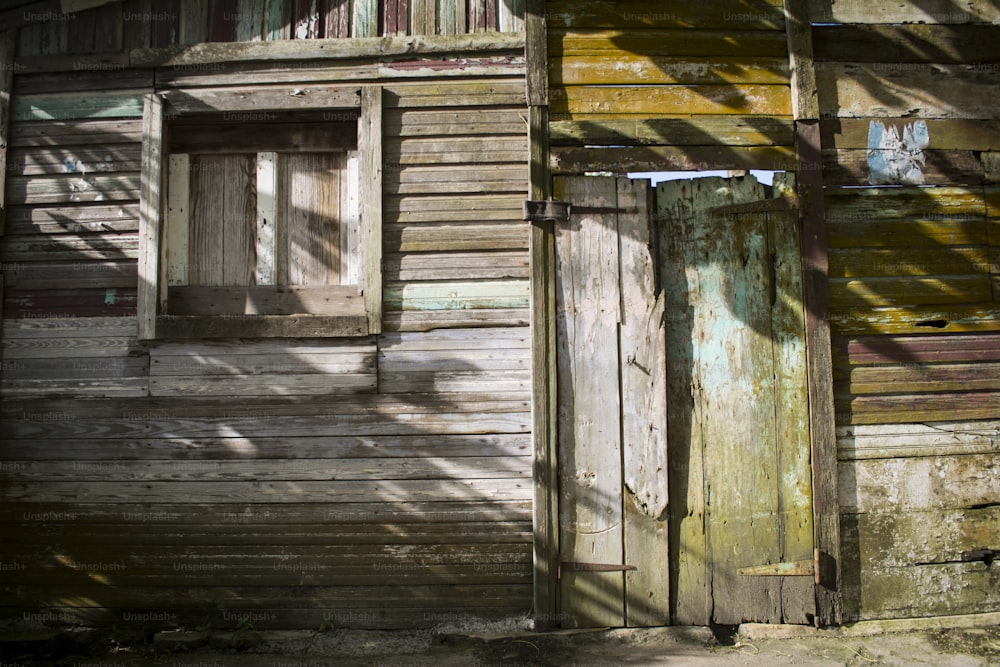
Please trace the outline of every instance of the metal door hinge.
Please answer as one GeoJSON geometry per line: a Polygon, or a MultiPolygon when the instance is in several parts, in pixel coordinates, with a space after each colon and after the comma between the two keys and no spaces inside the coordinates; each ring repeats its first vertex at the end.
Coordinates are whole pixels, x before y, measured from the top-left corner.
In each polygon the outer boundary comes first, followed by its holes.
{"type": "Polygon", "coordinates": [[[560,562],[557,578],[561,578],[562,572],[607,572],[630,571],[637,571],[637,566],[625,564],[603,563],[565,562],[560,562]]]}
{"type": "Polygon", "coordinates": [[[571,203],[559,201],[551,199],[547,200],[525,200],[523,203],[523,220],[533,223],[550,222],[568,222],[570,218],[571,203]]]}

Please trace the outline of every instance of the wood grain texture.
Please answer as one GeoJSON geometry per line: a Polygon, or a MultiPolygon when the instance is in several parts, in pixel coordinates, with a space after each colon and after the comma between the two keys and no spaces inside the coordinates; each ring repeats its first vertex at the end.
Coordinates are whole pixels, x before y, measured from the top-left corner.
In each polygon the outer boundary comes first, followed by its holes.
{"type": "Polygon", "coordinates": [[[164,121],[163,100],[158,96],[150,94],[144,98],[144,105],[142,130],[143,142],[140,206],[139,292],[137,305],[139,320],[138,335],[140,339],[150,339],[156,336],[156,318],[160,311],[161,297],[159,292],[160,272],[160,244],[163,201],[165,197],[164,186],[167,176],[167,159],[163,145],[164,121]]]}
{"type": "MultiPolygon", "coordinates": [[[[570,227],[556,230],[556,310],[564,314],[557,321],[557,351],[559,399],[560,505],[560,560],[567,562],[620,563],[623,556],[622,471],[620,453],[620,398],[617,381],[619,359],[608,351],[617,349],[620,314],[619,255],[616,213],[577,214],[570,227]]],[[[623,626],[625,622],[625,585],[623,572],[564,572],[560,575],[563,627],[623,626]]],[[[554,196],[562,201],[572,201],[576,206],[616,208],[617,194],[616,179],[609,178],[556,179],[554,196]]]]}

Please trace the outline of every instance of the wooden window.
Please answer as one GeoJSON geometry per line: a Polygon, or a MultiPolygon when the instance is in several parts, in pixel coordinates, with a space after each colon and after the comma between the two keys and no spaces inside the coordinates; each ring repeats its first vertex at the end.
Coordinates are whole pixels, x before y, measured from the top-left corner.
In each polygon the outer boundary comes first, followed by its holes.
{"type": "Polygon", "coordinates": [[[171,102],[153,94],[147,98],[144,118],[139,307],[140,338],[286,337],[332,337],[377,334],[381,328],[381,155],[380,90],[370,87],[359,91],[357,109],[234,110],[230,112],[186,114],[163,108],[171,102]]]}

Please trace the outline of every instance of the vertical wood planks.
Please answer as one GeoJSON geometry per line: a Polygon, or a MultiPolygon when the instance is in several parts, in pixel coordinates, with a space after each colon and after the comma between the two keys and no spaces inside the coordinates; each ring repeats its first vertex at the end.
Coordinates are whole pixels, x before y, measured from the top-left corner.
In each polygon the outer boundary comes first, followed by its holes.
{"type": "Polygon", "coordinates": [[[13,62],[16,44],[17,32],[8,30],[0,34],[0,237],[5,233],[6,209],[6,195],[7,156],[9,151],[9,141],[11,102],[11,94],[13,83],[13,62]]]}
{"type": "Polygon", "coordinates": [[[225,172],[231,159],[225,155],[196,155],[191,158],[191,193],[190,200],[191,220],[188,265],[189,284],[207,286],[224,286],[225,229],[230,226],[226,222],[227,215],[233,215],[226,208],[227,200],[225,172]]]}
{"type": "MultiPolygon", "coordinates": [[[[558,347],[560,486],[560,559],[565,562],[620,563],[623,555],[622,477],[620,447],[620,402],[618,380],[618,328],[620,317],[619,263],[617,213],[575,214],[570,224],[556,230],[556,308],[562,314],[557,325],[558,347]]],[[[561,574],[563,627],[619,627],[625,624],[623,572],[565,572],[561,574]]],[[[555,184],[555,197],[581,207],[616,208],[617,196],[616,179],[607,177],[559,179],[555,184]]]]}
{"type": "Polygon", "coordinates": [[[311,153],[282,155],[279,179],[287,185],[284,196],[278,205],[278,218],[288,224],[289,285],[331,285],[339,283],[339,250],[340,246],[339,213],[340,193],[345,157],[340,153],[309,154],[311,153]]]}
{"type": "MultiPolygon", "coordinates": [[[[531,311],[532,389],[532,427],[534,451],[533,556],[534,577],[533,604],[536,628],[543,629],[555,626],[558,610],[559,517],[558,513],[557,400],[555,269],[554,230],[548,226],[531,225],[529,238],[531,311]]],[[[527,7],[525,20],[527,65],[529,72],[527,83],[529,158],[529,197],[535,200],[548,199],[552,193],[551,176],[549,172],[547,86],[547,44],[544,0],[526,0],[527,7]]]]}
{"type": "Polygon", "coordinates": [[[183,45],[191,45],[207,41],[209,0],[184,0],[183,11],[181,18],[179,43],[183,45]]]}
{"type": "Polygon", "coordinates": [[[694,309],[700,298],[696,264],[700,256],[693,240],[694,224],[691,212],[693,202],[692,181],[668,181],[657,185],[657,208],[659,221],[660,273],[664,291],[666,318],[666,357],[669,401],[668,410],[669,436],[668,443],[670,515],[671,588],[673,592],[672,614],[674,623],[685,625],[706,624],[711,616],[711,594],[708,567],[704,485],[705,461],[699,379],[696,372],[695,327],[694,309]]]}
{"type": "MultiPolygon", "coordinates": [[[[812,498],[806,351],[804,338],[805,316],[802,300],[802,276],[798,216],[794,210],[767,214],[768,245],[772,263],[772,337],[775,385],[775,429],[778,457],[778,512],[781,535],[781,562],[810,560],[813,556],[812,498]]],[[[797,624],[809,624],[816,608],[813,578],[805,577],[786,577],[781,584],[782,622],[797,624]]],[[[795,194],[794,174],[776,174],[774,178],[774,196],[795,194]]]]}
{"type": "Polygon", "coordinates": [[[161,218],[165,164],[165,154],[163,142],[164,118],[162,98],[154,94],[147,94],[144,98],[142,133],[141,183],[140,188],[140,230],[138,304],[138,335],[140,339],[154,338],[159,298],[157,291],[157,281],[159,273],[159,240],[161,236],[161,218]]]}
{"type": "Polygon", "coordinates": [[[260,285],[276,285],[275,264],[275,244],[276,240],[275,229],[278,224],[277,212],[276,163],[276,154],[272,152],[264,152],[257,155],[257,176],[256,273],[255,284],[260,285]]]}
{"type": "Polygon", "coordinates": [[[268,0],[266,11],[266,21],[264,29],[264,33],[267,39],[271,41],[289,39],[291,35],[289,5],[286,0],[268,0]]]}
{"type": "Polygon", "coordinates": [[[624,563],[636,565],[638,569],[626,573],[625,589],[626,623],[629,627],[668,625],[670,618],[669,572],[667,430],[667,396],[665,359],[664,300],[656,285],[656,247],[651,228],[653,222],[649,181],[619,178],[617,182],[617,197],[622,309],[619,346],[622,413],[622,455],[625,520],[624,563]]]}
{"type": "Polygon", "coordinates": [[[189,268],[190,187],[191,164],[189,154],[171,154],[169,158],[168,189],[168,203],[166,217],[166,257],[166,277],[168,286],[188,284],[189,268]]]}
{"type": "Polygon", "coordinates": [[[352,37],[373,37],[378,36],[378,28],[379,0],[354,0],[353,4],[352,37]]]}
{"type": "Polygon", "coordinates": [[[360,176],[360,156],[357,151],[351,151],[346,154],[344,171],[341,177],[340,202],[339,206],[340,216],[340,285],[361,285],[363,265],[363,245],[360,210],[361,181],[360,176]]]}

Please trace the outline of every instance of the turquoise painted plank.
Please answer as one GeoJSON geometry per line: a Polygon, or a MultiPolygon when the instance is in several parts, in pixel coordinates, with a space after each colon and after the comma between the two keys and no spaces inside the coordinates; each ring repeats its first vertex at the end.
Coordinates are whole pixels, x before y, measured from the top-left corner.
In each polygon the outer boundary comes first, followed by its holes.
{"type": "Polygon", "coordinates": [[[411,283],[386,286],[383,296],[387,310],[439,310],[527,308],[529,304],[529,282],[525,280],[510,280],[506,281],[488,281],[433,283],[411,283]]]}
{"type": "Polygon", "coordinates": [[[93,118],[141,118],[143,110],[143,94],[148,91],[129,90],[110,93],[87,92],[83,93],[17,96],[13,99],[11,117],[15,121],[42,120],[63,120],[93,118]]]}

